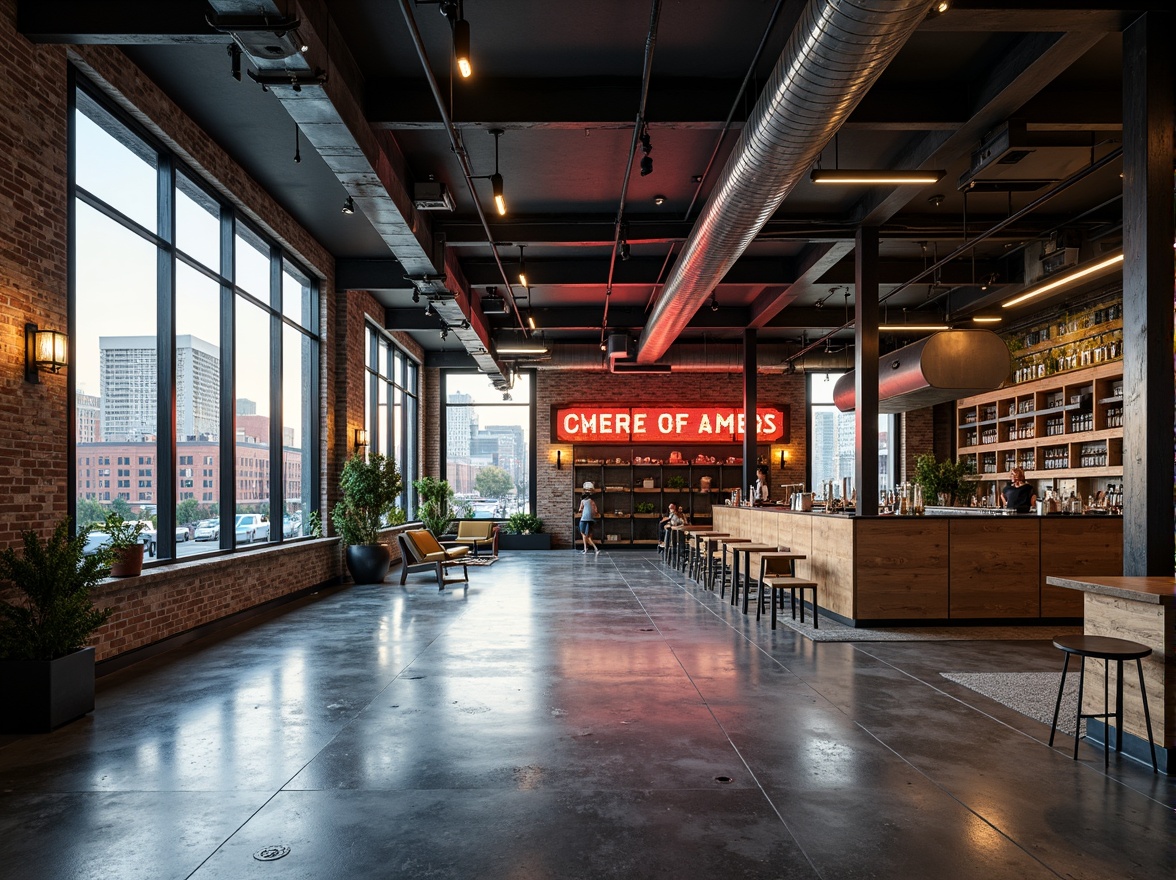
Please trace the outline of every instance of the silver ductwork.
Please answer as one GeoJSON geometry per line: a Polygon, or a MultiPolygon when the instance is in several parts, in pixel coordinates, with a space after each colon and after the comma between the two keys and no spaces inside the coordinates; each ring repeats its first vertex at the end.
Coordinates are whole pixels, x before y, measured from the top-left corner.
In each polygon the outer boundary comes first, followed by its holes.
{"type": "Polygon", "coordinates": [[[821,152],[929,11],[929,0],[810,0],[790,37],[667,282],[653,308],[638,346],[637,361],[648,364],[660,360],[705,300],[818,157],[821,152]]]}
{"type": "MultiPolygon", "coordinates": [[[[1011,360],[1006,344],[998,335],[988,330],[953,330],[936,333],[879,358],[879,413],[901,413],[996,389],[1009,377],[1011,360]]],[[[834,403],[841,412],[855,409],[855,372],[848,372],[840,378],[834,388],[834,403]]]]}

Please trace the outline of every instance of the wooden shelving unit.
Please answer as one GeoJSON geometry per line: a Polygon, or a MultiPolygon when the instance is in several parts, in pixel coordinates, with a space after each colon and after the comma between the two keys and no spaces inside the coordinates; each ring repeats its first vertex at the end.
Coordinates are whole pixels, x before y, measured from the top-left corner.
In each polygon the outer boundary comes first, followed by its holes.
{"type": "Polygon", "coordinates": [[[1092,479],[1122,478],[1123,399],[1122,395],[1122,363],[1117,361],[1021,383],[957,401],[957,456],[973,461],[976,480],[1003,483],[1013,465],[1024,468],[1028,482],[1077,478],[1079,495],[1089,493],[1092,479]]]}
{"type": "MultiPolygon", "coordinates": [[[[594,483],[593,496],[602,515],[602,531],[597,539],[601,545],[613,547],[654,546],[658,543],[658,523],[670,502],[677,503],[686,511],[692,523],[705,524],[711,522],[713,506],[724,502],[743,482],[742,446],[733,445],[675,447],[683,456],[683,464],[670,464],[670,449],[635,447],[576,447],[573,451],[572,529],[577,540],[578,511],[584,482],[594,483]],[[653,504],[653,512],[638,512],[638,504],[653,504]],[[714,463],[697,461],[699,455],[715,459],[714,463]],[[710,478],[710,488],[702,490],[703,478],[710,478]],[[661,463],[644,463],[644,457],[661,463]],[[652,480],[652,487],[645,487],[645,480],[652,480]]],[[[759,446],[756,459],[765,463],[771,447],[759,446]]]]}

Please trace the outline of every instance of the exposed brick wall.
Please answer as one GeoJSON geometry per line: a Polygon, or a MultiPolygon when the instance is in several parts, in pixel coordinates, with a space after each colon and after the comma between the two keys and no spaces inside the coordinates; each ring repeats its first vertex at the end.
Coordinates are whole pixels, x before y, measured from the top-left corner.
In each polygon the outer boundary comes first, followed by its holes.
{"type": "MultiPolygon", "coordinates": [[[[69,455],[67,375],[42,375],[41,385],[23,381],[24,322],[60,329],[68,327],[67,153],[68,66],[71,62],[211,184],[240,212],[291,252],[319,279],[322,296],[323,373],[320,386],[323,465],[321,505],[326,512],[334,499],[337,471],[351,437],[352,400],[338,406],[340,388],[348,392],[350,380],[337,384],[338,353],[349,348],[348,321],[338,321],[333,257],[116,48],[96,46],[34,46],[15,32],[16,0],[0,1],[0,233],[0,547],[16,544],[20,531],[31,526],[46,534],[70,508],[65,489],[69,455]]],[[[142,578],[112,582],[101,589],[101,603],[118,607],[116,617],[97,635],[100,660],[341,576],[342,556],[336,541],[316,541],[150,569],[142,578]]]]}
{"type": "MultiPolygon", "coordinates": [[[[536,374],[536,392],[537,512],[553,537],[553,547],[569,547],[572,537],[569,512],[574,494],[571,445],[553,443],[551,439],[551,407],[579,403],[707,403],[742,406],[744,378],[739,374],[682,373],[667,375],[623,375],[583,370],[538,370],[536,374]],[[556,449],[562,451],[563,469],[556,468],[556,449]]],[[[763,403],[782,403],[790,406],[790,438],[788,444],[773,444],[770,457],[770,481],[772,485],[804,481],[807,464],[807,433],[805,401],[805,377],[799,374],[761,373],[757,378],[757,397],[763,403]],[[789,452],[789,461],[784,469],[780,468],[779,453],[783,448],[789,452]]]]}
{"type": "Polygon", "coordinates": [[[20,530],[33,526],[47,530],[67,512],[66,484],[68,456],[62,442],[68,433],[66,374],[42,374],[40,385],[24,381],[24,325],[28,320],[44,328],[67,330],[66,192],[67,144],[66,136],[67,92],[64,53],[58,49],[34,46],[15,33],[16,0],[0,0],[0,337],[0,547],[16,543],[20,530]]]}

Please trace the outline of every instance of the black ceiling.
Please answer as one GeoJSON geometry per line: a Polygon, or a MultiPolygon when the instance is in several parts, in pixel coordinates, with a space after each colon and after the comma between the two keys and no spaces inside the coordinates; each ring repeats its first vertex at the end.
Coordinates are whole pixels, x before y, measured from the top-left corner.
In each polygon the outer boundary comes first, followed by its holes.
{"type": "MultiPolygon", "coordinates": [[[[337,257],[340,278],[371,288],[388,308],[388,325],[411,331],[429,351],[463,349],[456,333],[445,342],[403,276],[413,274],[415,243],[402,249],[393,233],[398,188],[433,178],[446,184],[456,210],[420,212],[436,249],[442,241],[474,301],[516,273],[522,245],[531,286],[510,288],[524,316],[530,311],[547,342],[596,344],[602,335],[609,281],[608,328],[638,334],[796,20],[803,4],[768,0],[554,3],[543,0],[464,0],[476,72],[469,82],[451,76],[451,27],[438,2],[366,0],[324,2],[171,0],[144,18],[142,3],[44,1],[19,4],[20,28],[34,41],[116,43],[337,257]],[[257,15],[259,8],[277,20],[288,16],[314,37],[304,65],[332,80],[322,87],[304,77],[299,96],[284,82],[265,90],[249,76],[231,77],[228,35],[208,25],[208,16],[257,15]],[[347,169],[316,114],[333,105],[345,120],[350,101],[365,119],[348,121],[355,138],[388,154],[393,183],[347,169]],[[474,178],[472,195],[413,42],[414,27],[474,178]],[[633,152],[646,57],[651,57],[645,110],[654,172],[641,176],[633,152]],[[493,129],[500,129],[498,162],[510,211],[503,219],[493,213],[489,176],[496,168],[493,129]],[[616,220],[623,210],[630,260],[615,252],[616,220]],[[361,210],[350,216],[339,210],[350,192],[361,210]],[[475,195],[490,226],[489,239],[475,208],[475,195]],[[295,119],[302,123],[297,165],[295,119]]],[[[946,173],[934,186],[818,188],[804,176],[714,291],[718,309],[699,309],[681,340],[735,341],[750,324],[765,339],[800,346],[842,325],[854,301],[853,238],[861,222],[880,226],[881,286],[886,320],[961,320],[1023,287],[1035,244],[1055,234],[1082,243],[1083,255],[1117,246],[1120,233],[1121,29],[1136,16],[1107,4],[958,0],[942,15],[930,12],[822,153],[822,168],[930,167],[946,173]],[[1025,148],[979,172],[971,189],[958,187],[984,137],[1008,124],[1025,148]],[[964,243],[1040,200],[1040,206],[967,250],[964,243]],[[1050,199],[1056,183],[1110,156],[1109,162],[1050,199]],[[956,257],[927,275],[923,270],[959,250],[956,257]]],[[[513,315],[486,318],[489,341],[520,320],[513,315]]],[[[262,75],[287,68],[245,56],[243,68],[262,75]]]]}

